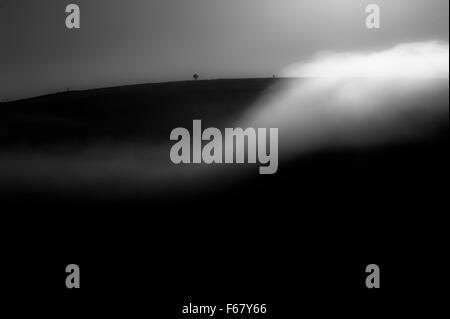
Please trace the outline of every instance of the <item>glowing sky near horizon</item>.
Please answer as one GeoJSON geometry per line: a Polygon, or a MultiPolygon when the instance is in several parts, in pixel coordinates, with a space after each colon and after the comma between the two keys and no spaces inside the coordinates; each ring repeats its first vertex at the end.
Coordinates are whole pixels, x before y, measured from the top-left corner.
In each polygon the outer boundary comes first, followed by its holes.
{"type": "Polygon", "coordinates": [[[308,61],[288,67],[285,74],[292,76],[312,76],[305,79],[295,79],[279,86],[264,96],[240,122],[243,126],[260,127],[277,127],[280,131],[280,151],[285,155],[302,153],[325,148],[345,145],[350,147],[412,139],[426,135],[428,131],[448,121],[449,86],[449,43],[429,41],[417,43],[403,43],[389,49],[379,51],[327,53],[308,61]]]}
{"type": "Polygon", "coordinates": [[[386,50],[375,52],[325,52],[318,54],[313,61],[291,65],[282,72],[282,76],[291,77],[344,77],[349,78],[353,77],[374,78],[449,78],[449,43],[440,41],[430,41],[419,43],[405,43],[386,50]]]}
{"type": "Polygon", "coordinates": [[[268,77],[295,63],[308,61],[320,51],[358,51],[387,49],[401,43],[435,40],[448,41],[449,0],[376,0],[382,11],[382,28],[375,31],[365,29],[365,6],[372,0],[128,0],[76,0],[81,9],[81,30],[68,31],[64,26],[66,2],[57,0],[0,0],[0,100],[17,98],[64,90],[171,80],[191,80],[192,74],[199,73],[202,79],[215,78],[268,77]]]}

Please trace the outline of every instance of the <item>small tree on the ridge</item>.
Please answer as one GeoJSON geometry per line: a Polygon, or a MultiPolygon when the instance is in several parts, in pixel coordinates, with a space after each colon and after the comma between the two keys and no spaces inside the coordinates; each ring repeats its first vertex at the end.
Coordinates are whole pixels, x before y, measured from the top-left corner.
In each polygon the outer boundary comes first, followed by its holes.
{"type": "Polygon", "coordinates": [[[193,76],[194,80],[196,80],[200,77],[199,76],[198,74],[194,74],[193,76]]]}

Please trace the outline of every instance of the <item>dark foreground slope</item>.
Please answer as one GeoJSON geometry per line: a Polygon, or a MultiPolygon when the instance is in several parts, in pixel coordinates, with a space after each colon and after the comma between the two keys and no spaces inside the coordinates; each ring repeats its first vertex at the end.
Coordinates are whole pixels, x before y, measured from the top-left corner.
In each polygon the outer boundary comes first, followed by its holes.
{"type": "MultiPolygon", "coordinates": [[[[257,117],[267,106],[260,102],[278,88],[287,86],[295,80],[281,79],[244,79],[237,80],[194,81],[141,85],[61,93],[8,103],[0,104],[0,193],[9,194],[47,196],[85,196],[94,193],[109,201],[118,194],[132,199],[159,196],[168,192],[173,196],[184,196],[197,187],[200,191],[229,188],[233,190],[243,187],[247,192],[256,188],[265,191],[271,188],[284,193],[297,192],[300,187],[310,188],[345,183],[365,184],[384,180],[386,185],[418,175],[429,176],[431,170],[439,171],[447,156],[448,126],[448,92],[443,85],[441,90],[432,90],[418,97],[404,98],[380,108],[401,110],[383,118],[375,114],[371,123],[371,117],[356,124],[337,124],[330,119],[342,115],[323,113],[311,119],[311,124],[305,121],[305,115],[301,112],[289,115],[290,109],[276,113],[275,124],[283,126],[286,121],[291,127],[280,127],[280,170],[275,176],[257,176],[257,168],[247,174],[238,166],[229,165],[224,169],[208,168],[198,165],[178,166],[171,163],[169,155],[171,145],[170,132],[180,126],[191,130],[193,119],[201,119],[203,127],[234,127],[242,123],[241,118],[257,117]],[[414,136],[409,139],[352,145],[332,146],[338,134],[353,137],[365,134],[382,136],[388,130],[414,136]],[[284,146],[303,148],[309,143],[305,136],[310,136],[310,140],[328,139],[324,145],[312,151],[301,151],[297,154],[284,146]],[[301,181],[295,187],[291,187],[291,181],[301,181]],[[417,112],[408,112],[411,107],[419,108],[417,112]],[[383,121],[390,123],[388,129],[383,125],[383,121]],[[297,155],[283,156],[289,152],[297,155]],[[431,128],[423,130],[424,124],[431,128]]],[[[316,94],[317,108],[336,92],[319,90],[316,94]]],[[[304,104],[310,102],[299,100],[297,109],[316,107],[304,104]]]]}
{"type": "Polygon", "coordinates": [[[11,147],[28,147],[63,144],[68,146],[72,144],[81,145],[91,142],[126,142],[143,140],[147,142],[158,139],[167,140],[171,130],[177,126],[190,127],[193,119],[198,118],[206,122],[215,124],[228,123],[236,118],[271,86],[277,80],[267,79],[245,80],[234,80],[197,81],[139,85],[80,91],[66,92],[7,103],[0,104],[0,148],[11,147]]]}
{"type": "Polygon", "coordinates": [[[20,196],[31,196],[39,199],[57,196],[96,197],[100,196],[108,201],[113,200],[117,194],[133,198],[137,196],[150,197],[163,194],[178,184],[177,196],[189,193],[193,187],[200,187],[203,182],[196,182],[205,174],[197,174],[196,168],[178,167],[172,164],[169,157],[170,147],[170,132],[177,127],[185,127],[191,130],[193,119],[201,119],[203,126],[230,127],[245,112],[275,83],[283,83],[284,80],[265,79],[238,80],[195,81],[141,85],[76,92],[66,92],[3,104],[0,108],[0,193],[20,196]],[[192,185],[183,187],[184,180],[192,185]]]}
{"type": "MultiPolygon", "coordinates": [[[[172,83],[64,93],[0,105],[0,179],[2,195],[2,217],[6,247],[7,282],[22,300],[24,288],[36,307],[46,307],[40,300],[52,301],[81,313],[120,312],[129,316],[143,310],[152,317],[179,318],[181,306],[190,302],[219,304],[236,302],[267,303],[270,311],[268,318],[295,317],[309,311],[324,317],[339,313],[359,318],[389,313],[400,314],[423,301],[422,292],[430,292],[442,276],[439,269],[442,253],[438,245],[443,239],[437,222],[446,211],[448,191],[448,118],[438,122],[435,128],[419,139],[379,145],[325,149],[291,158],[281,163],[277,175],[259,176],[255,171],[236,179],[234,168],[226,172],[229,183],[214,175],[205,179],[178,172],[168,176],[180,186],[167,189],[157,177],[166,172],[157,163],[168,161],[168,137],[173,127],[182,126],[189,128],[194,118],[201,118],[205,124],[220,127],[232,123],[275,83],[285,80],[263,79],[172,83]],[[80,264],[83,274],[81,292],[66,291],[64,266],[74,262],[80,264]],[[382,269],[382,291],[370,291],[365,288],[365,266],[376,262],[382,269]],[[144,150],[158,144],[163,143],[161,152],[146,154],[144,150]],[[31,265],[34,271],[33,284],[36,289],[30,289],[28,273],[31,265]],[[207,186],[193,191],[192,186],[204,182],[207,186]],[[122,175],[111,179],[103,178],[117,171],[122,175]],[[104,182],[91,187],[96,176],[104,182]],[[156,171],[144,180],[140,178],[148,171],[156,171]],[[66,187],[78,182],[78,188],[66,187]],[[164,188],[155,196],[154,189],[164,188]]],[[[429,100],[448,108],[448,95],[429,100]]]]}

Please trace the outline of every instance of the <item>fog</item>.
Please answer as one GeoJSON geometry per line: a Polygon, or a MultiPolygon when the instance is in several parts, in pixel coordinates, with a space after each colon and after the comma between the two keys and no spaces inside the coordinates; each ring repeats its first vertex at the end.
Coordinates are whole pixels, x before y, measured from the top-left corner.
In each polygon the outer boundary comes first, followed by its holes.
{"type": "MultiPolygon", "coordinates": [[[[292,161],[317,151],[419,141],[443,126],[448,129],[449,81],[448,59],[449,55],[449,43],[431,41],[419,43],[405,43],[381,51],[320,53],[309,61],[288,66],[282,74],[286,77],[296,77],[288,80],[281,79],[252,105],[243,108],[242,115],[237,121],[228,123],[226,127],[271,127],[279,129],[280,166],[287,161],[292,161]]],[[[94,190],[94,196],[100,196],[102,189],[109,197],[111,191],[128,194],[164,192],[176,190],[189,191],[204,187],[209,189],[213,186],[221,187],[239,180],[245,176],[254,176],[258,174],[257,166],[239,165],[176,165],[171,162],[169,156],[171,145],[167,131],[167,140],[158,144],[154,142],[110,145],[98,144],[68,152],[29,150],[0,153],[0,175],[2,179],[2,187],[9,189],[19,188],[85,191],[94,190]]]]}
{"type": "Polygon", "coordinates": [[[262,127],[278,127],[280,131],[280,150],[285,155],[306,152],[328,147],[370,146],[374,144],[413,140],[425,135],[442,122],[448,122],[448,110],[449,44],[430,40],[430,42],[400,44],[390,49],[374,52],[354,52],[320,53],[310,61],[289,66],[284,70],[283,75],[287,77],[307,77],[307,78],[290,81],[275,88],[260,100],[241,121],[251,126],[262,127]]]}

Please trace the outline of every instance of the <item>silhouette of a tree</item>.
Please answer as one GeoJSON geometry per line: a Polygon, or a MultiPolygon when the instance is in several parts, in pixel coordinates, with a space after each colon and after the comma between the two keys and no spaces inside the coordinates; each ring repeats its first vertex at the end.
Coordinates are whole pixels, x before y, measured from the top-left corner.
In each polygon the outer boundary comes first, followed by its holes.
{"type": "Polygon", "coordinates": [[[194,80],[196,80],[200,77],[199,76],[198,74],[194,74],[193,76],[194,80]]]}

